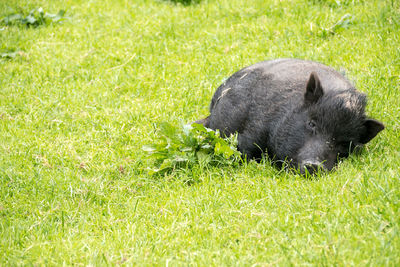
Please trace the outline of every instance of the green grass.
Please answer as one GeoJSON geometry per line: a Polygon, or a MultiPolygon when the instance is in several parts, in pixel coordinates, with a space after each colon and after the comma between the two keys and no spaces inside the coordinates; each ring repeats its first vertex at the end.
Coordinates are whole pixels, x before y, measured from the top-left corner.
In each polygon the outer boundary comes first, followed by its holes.
{"type": "Polygon", "coordinates": [[[0,54],[9,55],[0,57],[0,265],[175,265],[224,266],[307,265],[337,265],[400,266],[400,260],[400,75],[400,5],[397,1],[303,0],[289,1],[265,0],[205,0],[182,4],[159,0],[115,1],[21,1],[0,1],[0,18],[16,13],[42,7],[45,12],[55,14],[61,9],[66,10],[64,23],[51,23],[34,28],[21,25],[0,26],[0,54]],[[358,88],[369,95],[368,114],[384,122],[387,128],[367,146],[364,152],[341,162],[336,170],[310,179],[276,169],[268,162],[205,168],[197,166],[159,177],[148,176],[146,154],[141,149],[144,145],[157,143],[157,125],[163,121],[180,125],[206,116],[213,92],[222,81],[241,68],[262,60],[282,57],[295,57],[318,61],[346,71],[358,88]]]}

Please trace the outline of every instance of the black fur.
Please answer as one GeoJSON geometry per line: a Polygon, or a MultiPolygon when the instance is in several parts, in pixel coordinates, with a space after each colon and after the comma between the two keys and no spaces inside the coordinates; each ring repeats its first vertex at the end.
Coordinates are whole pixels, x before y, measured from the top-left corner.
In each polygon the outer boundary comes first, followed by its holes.
{"type": "Polygon", "coordinates": [[[278,162],[286,161],[303,172],[307,169],[311,172],[317,168],[332,169],[337,161],[338,156],[345,157],[356,147],[368,142],[384,129],[383,124],[376,120],[368,119],[365,115],[366,96],[355,89],[347,79],[333,69],[320,63],[295,59],[280,59],[261,62],[238,71],[223,83],[216,91],[212,99],[210,107],[210,116],[196,122],[212,129],[218,129],[226,136],[238,132],[238,148],[248,160],[252,158],[259,159],[265,150],[271,158],[278,162]]]}

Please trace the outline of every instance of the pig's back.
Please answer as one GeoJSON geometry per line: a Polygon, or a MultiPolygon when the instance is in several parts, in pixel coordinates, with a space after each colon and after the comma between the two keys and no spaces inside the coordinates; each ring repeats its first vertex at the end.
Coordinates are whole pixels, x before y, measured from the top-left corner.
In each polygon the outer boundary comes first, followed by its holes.
{"type": "Polygon", "coordinates": [[[315,62],[296,59],[277,59],[273,60],[260,62],[245,68],[237,72],[227,79],[216,91],[212,99],[210,107],[211,115],[207,126],[211,128],[218,128],[226,134],[242,131],[248,122],[248,118],[249,114],[257,112],[260,117],[267,116],[270,122],[276,116],[281,116],[285,109],[292,108],[302,103],[304,92],[311,73],[315,71],[320,79],[322,86],[326,92],[332,90],[345,90],[353,87],[351,83],[335,70],[325,65],[315,62]]]}
{"type": "Polygon", "coordinates": [[[346,90],[354,87],[342,74],[341,74],[334,69],[321,63],[311,61],[296,59],[277,59],[273,60],[260,62],[243,69],[243,71],[250,71],[258,69],[261,70],[264,75],[273,75],[275,79],[280,81],[283,83],[296,83],[299,85],[304,84],[304,88],[312,72],[316,72],[321,82],[322,87],[327,91],[332,90],[346,90]]]}

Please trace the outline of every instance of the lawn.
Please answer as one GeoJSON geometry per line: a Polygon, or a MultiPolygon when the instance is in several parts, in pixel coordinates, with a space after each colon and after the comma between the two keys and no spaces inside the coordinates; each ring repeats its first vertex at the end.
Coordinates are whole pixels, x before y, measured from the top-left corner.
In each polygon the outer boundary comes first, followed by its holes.
{"type": "Polygon", "coordinates": [[[400,266],[400,2],[391,0],[296,0],[292,1],[264,0],[221,0],[185,1],[141,0],[67,1],[11,0],[0,2],[0,20],[16,13],[26,17],[30,11],[42,7],[44,12],[56,14],[61,10],[67,11],[60,21],[45,20],[44,24],[27,26],[22,20],[9,25],[3,20],[0,24],[0,266],[36,265],[50,266],[57,265],[166,265],[222,266],[315,265],[400,266]],[[208,106],[215,89],[235,71],[259,61],[283,57],[300,58],[322,62],[346,73],[360,91],[369,95],[367,114],[385,123],[386,129],[368,144],[362,153],[342,161],[334,171],[309,178],[274,168],[268,160],[223,166],[197,165],[161,175],[150,175],[147,169],[153,166],[142,146],[157,143],[160,137],[159,125],[164,122],[180,126],[208,115],[208,106]]]}

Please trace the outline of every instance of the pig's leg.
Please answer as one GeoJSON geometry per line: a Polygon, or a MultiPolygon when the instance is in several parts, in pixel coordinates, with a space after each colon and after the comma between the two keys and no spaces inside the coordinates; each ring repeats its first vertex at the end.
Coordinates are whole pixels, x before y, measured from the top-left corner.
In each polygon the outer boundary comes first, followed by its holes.
{"type": "Polygon", "coordinates": [[[238,137],[238,150],[242,152],[242,157],[248,160],[254,159],[258,160],[261,159],[262,153],[264,152],[260,147],[256,145],[256,141],[254,138],[254,133],[251,133],[246,131],[244,132],[239,134],[238,137]]]}

